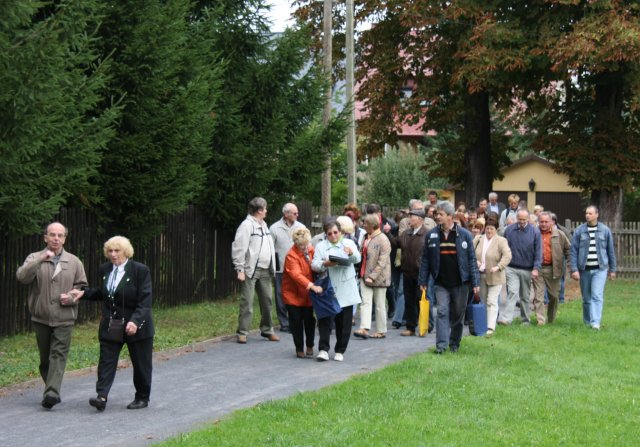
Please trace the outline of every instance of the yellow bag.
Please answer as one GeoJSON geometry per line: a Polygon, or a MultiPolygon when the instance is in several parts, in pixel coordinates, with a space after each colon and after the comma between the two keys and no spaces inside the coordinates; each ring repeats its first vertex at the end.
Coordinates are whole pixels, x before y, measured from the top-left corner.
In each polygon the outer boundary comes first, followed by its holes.
{"type": "Polygon", "coordinates": [[[424,337],[427,332],[428,332],[429,326],[430,304],[426,297],[426,290],[423,290],[419,304],[419,312],[418,331],[420,336],[424,337]]]}

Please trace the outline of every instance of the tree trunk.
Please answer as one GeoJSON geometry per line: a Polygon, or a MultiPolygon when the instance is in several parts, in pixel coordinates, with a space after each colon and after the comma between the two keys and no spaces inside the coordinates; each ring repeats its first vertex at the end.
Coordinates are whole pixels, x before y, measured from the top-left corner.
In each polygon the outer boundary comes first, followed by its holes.
{"type": "Polygon", "coordinates": [[[595,204],[599,209],[599,220],[603,222],[608,222],[615,228],[621,226],[623,211],[623,204],[624,192],[621,186],[616,191],[598,190],[591,191],[591,203],[595,204]]]}
{"type": "MultiPolygon", "coordinates": [[[[623,137],[626,132],[622,116],[623,104],[623,94],[624,82],[619,74],[602,73],[598,78],[595,88],[595,107],[596,111],[595,134],[599,133],[609,135],[611,140],[623,137]]],[[[624,192],[622,186],[610,189],[592,190],[591,195],[592,203],[599,207],[599,220],[611,223],[615,226],[620,226],[622,219],[624,192]]],[[[607,150],[616,150],[612,148],[620,146],[612,144],[607,150]]]]}
{"type": "Polygon", "coordinates": [[[464,125],[467,144],[465,151],[465,181],[465,198],[467,206],[477,206],[481,198],[485,197],[491,191],[493,179],[491,145],[491,129],[489,105],[489,95],[486,91],[469,95],[466,100],[467,104],[464,125]]]}

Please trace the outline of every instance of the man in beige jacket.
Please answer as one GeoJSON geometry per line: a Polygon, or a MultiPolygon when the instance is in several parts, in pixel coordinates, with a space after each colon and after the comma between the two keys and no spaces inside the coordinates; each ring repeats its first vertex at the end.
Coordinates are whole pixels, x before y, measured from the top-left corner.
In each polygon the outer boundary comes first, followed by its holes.
{"type": "Polygon", "coordinates": [[[60,390],[71,340],[72,328],[77,317],[77,300],[68,292],[87,286],[87,281],[83,265],[77,257],[67,252],[63,248],[68,231],[61,223],[56,222],[48,225],[44,233],[45,250],[29,254],[22,266],[17,271],[16,276],[21,283],[29,285],[28,305],[40,355],[39,371],[45,384],[45,388],[41,405],[48,410],[60,402],[60,390]]]}
{"type": "Polygon", "coordinates": [[[571,244],[567,237],[555,227],[551,213],[543,211],[538,216],[538,224],[542,239],[542,265],[539,276],[533,280],[534,299],[533,302],[537,318],[538,325],[543,325],[546,323],[551,323],[556,319],[559,297],[560,286],[563,273],[564,260],[569,258],[571,244]],[[545,286],[548,292],[548,296],[549,300],[547,310],[547,316],[545,321],[544,304],[544,298],[545,286]]]}

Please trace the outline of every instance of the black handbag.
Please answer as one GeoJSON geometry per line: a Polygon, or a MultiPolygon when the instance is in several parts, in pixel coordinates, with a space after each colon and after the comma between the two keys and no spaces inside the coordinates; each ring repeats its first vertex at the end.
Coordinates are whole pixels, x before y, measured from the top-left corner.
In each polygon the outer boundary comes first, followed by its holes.
{"type": "Polygon", "coordinates": [[[113,317],[116,315],[115,308],[115,297],[112,292],[109,297],[111,300],[111,312],[107,330],[106,340],[122,343],[124,342],[125,329],[126,323],[124,317],[125,306],[124,304],[125,302],[124,291],[123,289],[122,306],[122,319],[117,319],[113,317]]]}
{"type": "Polygon", "coordinates": [[[124,341],[125,320],[124,319],[116,319],[110,318],[108,325],[107,332],[107,340],[123,343],[124,341]]]}

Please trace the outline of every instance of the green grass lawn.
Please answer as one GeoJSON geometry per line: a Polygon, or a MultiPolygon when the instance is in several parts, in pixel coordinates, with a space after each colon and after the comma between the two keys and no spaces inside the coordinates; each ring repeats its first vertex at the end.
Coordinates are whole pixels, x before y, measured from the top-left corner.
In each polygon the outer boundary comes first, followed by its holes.
{"type": "MultiPolygon", "coordinates": [[[[234,333],[237,326],[238,302],[235,298],[200,304],[181,306],[169,309],[154,309],[154,320],[156,328],[156,334],[154,342],[154,351],[161,351],[180,347],[195,342],[210,339],[217,336],[234,333]]],[[[38,368],[39,359],[34,333],[10,337],[0,338],[0,387],[22,382],[39,377],[38,368]]],[[[66,371],[97,365],[99,350],[97,335],[98,321],[75,326],[66,371]]],[[[258,327],[260,312],[256,301],[253,327],[258,327]]],[[[125,346],[121,354],[121,358],[128,358],[128,352],[125,346]]]]}
{"type": "Polygon", "coordinates": [[[233,413],[203,430],[183,435],[167,442],[162,446],[228,446],[251,445],[300,446],[538,446],[634,446],[640,444],[640,305],[638,298],[639,283],[616,281],[607,284],[602,331],[597,332],[582,325],[580,300],[561,305],[557,323],[540,328],[517,325],[506,328],[501,327],[493,338],[466,337],[459,353],[439,356],[426,352],[386,368],[316,392],[302,393],[288,399],[263,404],[233,413]]]}

